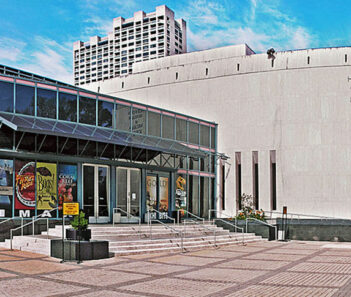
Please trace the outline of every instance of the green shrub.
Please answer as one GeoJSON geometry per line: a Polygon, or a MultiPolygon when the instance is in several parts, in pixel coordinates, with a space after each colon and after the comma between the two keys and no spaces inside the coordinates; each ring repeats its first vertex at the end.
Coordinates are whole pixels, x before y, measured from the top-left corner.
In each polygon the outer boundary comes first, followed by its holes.
{"type": "Polygon", "coordinates": [[[74,218],[71,222],[71,226],[76,230],[80,229],[79,228],[80,226],[81,230],[86,230],[88,226],[88,219],[85,218],[85,213],[82,211],[80,211],[79,215],[74,216],[74,218]]]}

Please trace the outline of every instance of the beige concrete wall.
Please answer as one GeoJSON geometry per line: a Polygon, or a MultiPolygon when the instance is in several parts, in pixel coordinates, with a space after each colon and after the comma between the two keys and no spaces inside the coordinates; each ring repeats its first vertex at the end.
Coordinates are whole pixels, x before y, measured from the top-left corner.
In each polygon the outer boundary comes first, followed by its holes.
{"type": "Polygon", "coordinates": [[[138,68],[140,72],[122,79],[118,78],[88,86],[90,89],[104,93],[153,105],[217,122],[219,126],[218,141],[218,150],[230,156],[231,167],[226,184],[227,213],[235,213],[235,152],[242,152],[242,191],[252,195],[252,151],[259,151],[259,165],[260,207],[266,210],[270,210],[270,150],[276,150],[277,162],[277,201],[278,211],[286,204],[291,212],[351,218],[351,95],[349,77],[351,77],[351,48],[335,48],[282,52],[277,53],[273,64],[266,54],[236,55],[228,56],[228,48],[212,50],[210,57],[203,53],[203,59],[186,58],[191,53],[150,62],[138,68]],[[180,56],[188,63],[179,64],[180,56]],[[208,76],[204,74],[208,67],[208,76]],[[124,89],[120,88],[124,81],[124,89]]]}

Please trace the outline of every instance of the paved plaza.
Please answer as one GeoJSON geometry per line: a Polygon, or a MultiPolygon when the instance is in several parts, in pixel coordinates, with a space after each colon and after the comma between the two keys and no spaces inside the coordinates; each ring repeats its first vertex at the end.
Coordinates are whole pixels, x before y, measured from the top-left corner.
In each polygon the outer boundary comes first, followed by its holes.
{"type": "Polygon", "coordinates": [[[177,253],[151,254],[117,257],[96,261],[87,261],[80,264],[72,263],[61,264],[59,260],[41,255],[18,251],[0,250],[0,296],[107,296],[121,296],[125,297],[138,296],[179,296],[183,297],[198,296],[271,296],[351,296],[351,251],[346,245],[317,242],[260,242],[245,245],[235,245],[214,249],[194,251],[183,254],[177,253]]]}

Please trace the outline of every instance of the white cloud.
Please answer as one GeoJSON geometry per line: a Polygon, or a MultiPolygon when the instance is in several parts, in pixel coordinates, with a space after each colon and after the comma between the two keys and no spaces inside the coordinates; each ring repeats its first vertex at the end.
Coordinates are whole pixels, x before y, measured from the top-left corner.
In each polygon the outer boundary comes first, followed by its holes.
{"type": "Polygon", "coordinates": [[[17,40],[10,38],[5,37],[1,37],[0,40],[0,60],[2,64],[4,62],[2,61],[9,62],[15,62],[21,58],[23,50],[26,45],[26,43],[22,41],[17,40]]]}
{"type": "Polygon", "coordinates": [[[308,47],[310,45],[311,41],[311,36],[306,32],[304,28],[299,27],[295,32],[292,37],[291,44],[292,48],[299,49],[304,49],[308,47]]]}

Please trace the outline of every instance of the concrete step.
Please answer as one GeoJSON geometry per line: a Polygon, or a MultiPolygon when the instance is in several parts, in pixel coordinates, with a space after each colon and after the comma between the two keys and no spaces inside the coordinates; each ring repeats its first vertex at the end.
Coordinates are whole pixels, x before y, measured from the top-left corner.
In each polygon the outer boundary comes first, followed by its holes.
{"type": "MultiPolygon", "coordinates": [[[[40,238],[36,236],[14,236],[12,242],[12,248],[14,249],[31,252],[37,253],[45,255],[50,255],[50,239],[44,238],[40,238]]],[[[6,239],[4,243],[1,243],[1,247],[7,248],[11,248],[10,240],[6,239]]]]}

